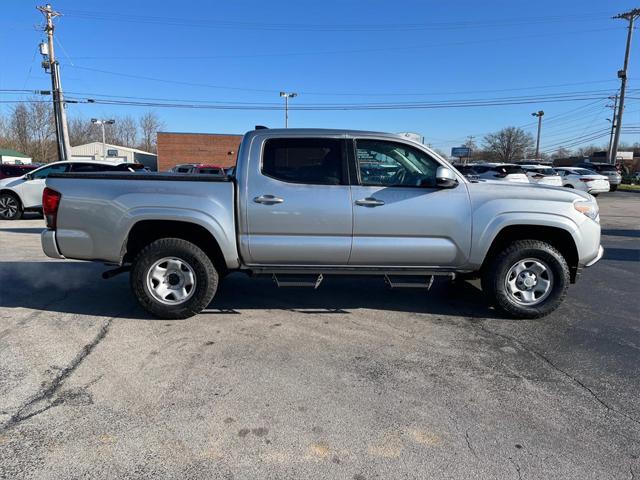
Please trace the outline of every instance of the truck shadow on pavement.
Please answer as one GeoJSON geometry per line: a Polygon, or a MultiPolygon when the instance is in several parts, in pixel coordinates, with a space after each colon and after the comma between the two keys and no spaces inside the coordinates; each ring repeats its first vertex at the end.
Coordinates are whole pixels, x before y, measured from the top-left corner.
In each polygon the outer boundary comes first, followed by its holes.
{"type": "MultiPolygon", "coordinates": [[[[429,291],[422,289],[389,289],[381,278],[356,278],[328,277],[317,290],[302,288],[277,288],[270,278],[251,278],[235,272],[224,279],[213,302],[203,313],[212,315],[229,314],[241,315],[243,310],[281,310],[296,311],[302,314],[346,314],[355,309],[373,309],[387,311],[486,318],[500,318],[488,306],[481,291],[470,283],[437,279],[429,291]]],[[[44,262],[0,262],[0,308],[21,308],[69,314],[105,316],[124,316],[144,320],[154,319],[138,306],[129,288],[127,273],[105,281],[99,275],[108,268],[96,263],[68,261],[48,261],[44,262]]]]}

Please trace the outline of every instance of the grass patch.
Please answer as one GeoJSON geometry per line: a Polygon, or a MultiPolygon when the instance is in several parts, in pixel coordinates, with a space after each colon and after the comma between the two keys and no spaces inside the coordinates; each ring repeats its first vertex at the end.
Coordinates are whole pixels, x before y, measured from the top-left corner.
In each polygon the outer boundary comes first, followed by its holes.
{"type": "Polygon", "coordinates": [[[640,191],[640,185],[620,184],[618,188],[620,190],[625,190],[640,191]]]}

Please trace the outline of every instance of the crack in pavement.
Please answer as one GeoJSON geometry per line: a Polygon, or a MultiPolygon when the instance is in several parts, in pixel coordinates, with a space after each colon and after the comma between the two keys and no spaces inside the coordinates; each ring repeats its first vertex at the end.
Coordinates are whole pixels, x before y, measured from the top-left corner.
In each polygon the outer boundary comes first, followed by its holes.
{"type": "Polygon", "coordinates": [[[509,457],[509,461],[512,463],[516,470],[518,477],[519,480],[522,480],[522,476],[520,467],[513,459],[509,457]]]}
{"type": "Polygon", "coordinates": [[[483,324],[479,322],[471,322],[476,324],[485,332],[514,343],[524,350],[538,358],[558,372],[562,374],[591,395],[597,402],[607,410],[625,418],[638,425],[640,425],[640,421],[625,412],[615,409],[603,400],[588,386],[566,371],[554,364],[548,357],[511,336],[499,333],[489,329],[483,324]]]}
{"type": "Polygon", "coordinates": [[[0,427],[0,432],[8,430],[23,421],[31,418],[49,409],[62,403],[62,399],[55,399],[43,407],[35,411],[31,410],[34,406],[43,401],[51,399],[59,389],[67,378],[74,372],[93,350],[104,338],[108,332],[112,322],[115,317],[109,317],[101,326],[98,332],[91,342],[85,345],[81,349],[67,366],[60,370],[59,374],[45,387],[20,406],[17,411],[5,422],[0,427]]]}
{"type": "Polygon", "coordinates": [[[471,444],[469,435],[468,431],[469,430],[465,431],[465,437],[468,449],[469,449],[476,459],[478,459],[478,456],[475,450],[472,446],[471,444]]]}

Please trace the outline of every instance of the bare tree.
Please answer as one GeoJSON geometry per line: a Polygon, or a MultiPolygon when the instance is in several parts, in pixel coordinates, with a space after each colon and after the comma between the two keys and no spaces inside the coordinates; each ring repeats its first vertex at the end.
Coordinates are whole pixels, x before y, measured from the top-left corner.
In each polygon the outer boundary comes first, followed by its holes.
{"type": "Polygon", "coordinates": [[[156,152],[157,142],[156,144],[157,132],[163,128],[164,128],[164,124],[160,119],[156,112],[152,111],[149,111],[140,118],[139,123],[141,134],[140,149],[150,152],[156,152]]]}
{"type": "Polygon", "coordinates": [[[52,106],[48,103],[37,102],[33,102],[28,105],[29,117],[28,115],[29,126],[30,146],[27,150],[33,158],[43,162],[49,162],[54,160],[55,150],[55,126],[52,106]]]}
{"type": "Polygon", "coordinates": [[[9,122],[9,128],[14,147],[25,153],[29,150],[30,143],[29,126],[29,112],[26,104],[21,103],[13,108],[9,122]]]}
{"type": "Polygon", "coordinates": [[[588,157],[594,153],[594,152],[603,150],[604,149],[595,145],[588,145],[590,146],[581,147],[575,150],[575,156],[582,157],[588,157]]]}
{"type": "Polygon", "coordinates": [[[551,156],[552,159],[563,158],[568,158],[572,155],[571,151],[563,147],[559,147],[551,156]]]}
{"type": "Polygon", "coordinates": [[[507,127],[497,132],[486,135],[483,140],[485,153],[489,156],[503,162],[510,162],[519,159],[525,158],[528,151],[530,151],[534,143],[532,136],[520,128],[514,127],[507,127]]]}
{"type": "Polygon", "coordinates": [[[70,142],[72,146],[76,146],[81,145],[95,141],[97,141],[98,136],[97,129],[94,128],[90,121],[82,118],[74,117],[69,120],[69,128],[70,142]]]}
{"type": "Polygon", "coordinates": [[[138,126],[136,120],[130,116],[124,116],[116,119],[116,123],[110,127],[113,133],[113,142],[111,143],[128,147],[135,147],[138,136],[138,126]]]}

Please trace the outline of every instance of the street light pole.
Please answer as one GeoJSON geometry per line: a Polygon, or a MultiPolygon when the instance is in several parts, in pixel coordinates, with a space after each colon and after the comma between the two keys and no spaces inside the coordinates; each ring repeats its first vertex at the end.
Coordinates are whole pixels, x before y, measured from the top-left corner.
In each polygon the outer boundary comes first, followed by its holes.
{"type": "Polygon", "coordinates": [[[538,119],[537,137],[536,146],[535,156],[536,160],[539,160],[539,152],[541,133],[542,122],[542,118],[544,115],[544,111],[540,110],[540,111],[532,113],[531,115],[537,117],[538,119]]]}
{"type": "Polygon", "coordinates": [[[280,92],[280,97],[283,97],[285,100],[285,128],[288,128],[288,104],[289,98],[293,98],[297,96],[298,94],[294,92],[285,92],[284,91],[280,92]]]}
{"type": "Polygon", "coordinates": [[[108,120],[104,120],[93,118],[92,117],[91,122],[96,125],[100,125],[102,130],[102,157],[103,161],[106,161],[106,142],[105,129],[105,125],[111,125],[115,123],[115,120],[112,119],[108,120]]]}

